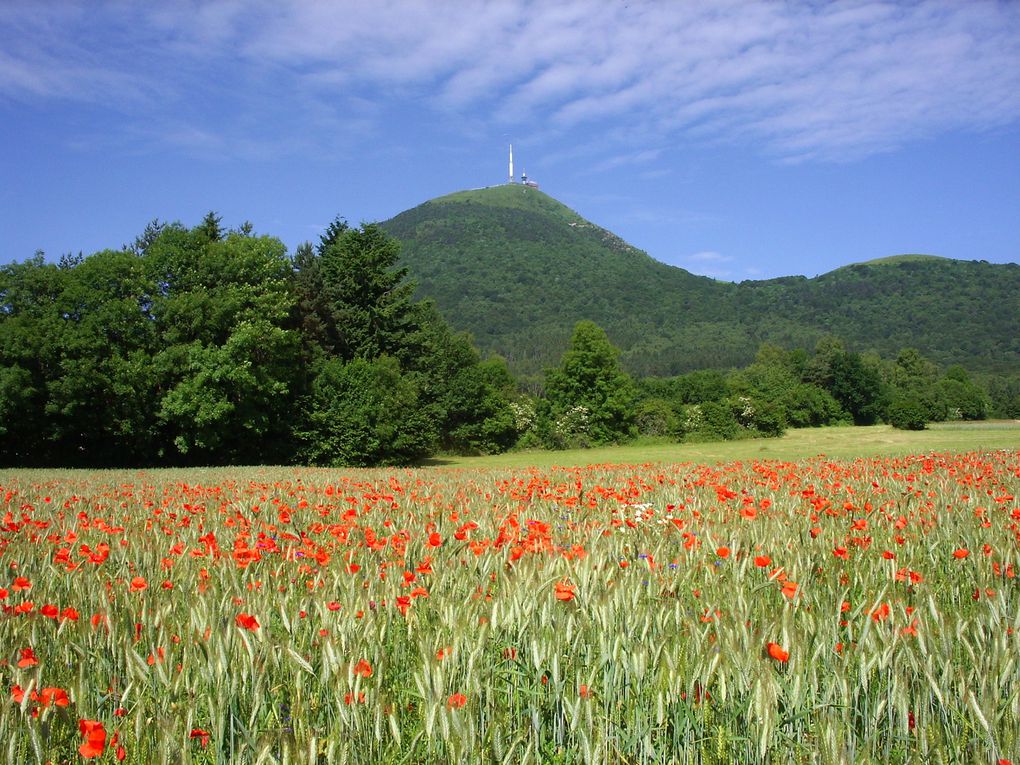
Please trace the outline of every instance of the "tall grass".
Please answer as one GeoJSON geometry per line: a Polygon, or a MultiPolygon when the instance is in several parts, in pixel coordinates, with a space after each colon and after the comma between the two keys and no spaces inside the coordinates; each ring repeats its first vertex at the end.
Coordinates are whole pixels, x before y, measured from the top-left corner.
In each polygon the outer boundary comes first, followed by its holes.
{"type": "Polygon", "coordinates": [[[0,750],[8,763],[82,762],[80,720],[100,721],[108,735],[100,761],[139,763],[539,763],[992,763],[1020,752],[1020,595],[1015,574],[1020,567],[1020,452],[996,452],[859,459],[499,470],[440,469],[389,471],[265,470],[146,473],[8,474],[0,481],[3,612],[0,616],[0,750]],[[66,690],[66,708],[42,701],[42,688],[66,690]],[[18,667],[30,647],[39,664],[18,667]]]}

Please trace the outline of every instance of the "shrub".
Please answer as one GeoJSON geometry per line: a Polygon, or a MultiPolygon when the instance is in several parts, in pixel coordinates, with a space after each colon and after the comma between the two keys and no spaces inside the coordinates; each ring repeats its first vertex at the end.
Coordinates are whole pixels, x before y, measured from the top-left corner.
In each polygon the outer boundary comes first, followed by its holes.
{"type": "Polygon", "coordinates": [[[927,423],[927,408],[917,397],[907,396],[896,398],[888,408],[888,421],[894,428],[906,430],[924,430],[927,423]]]}

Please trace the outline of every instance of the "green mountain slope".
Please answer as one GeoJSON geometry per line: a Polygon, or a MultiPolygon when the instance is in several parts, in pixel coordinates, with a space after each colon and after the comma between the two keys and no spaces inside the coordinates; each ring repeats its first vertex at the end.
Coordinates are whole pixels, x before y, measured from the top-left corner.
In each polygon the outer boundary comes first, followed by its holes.
{"type": "Polygon", "coordinates": [[[659,262],[585,219],[543,192],[518,184],[455,193],[424,203],[381,224],[403,244],[402,260],[418,283],[420,295],[432,298],[453,326],[470,332],[481,350],[503,354],[518,373],[533,374],[557,361],[577,320],[590,319],[601,325],[622,350],[625,365],[638,374],[671,374],[707,367],[724,367],[748,363],[762,342],[809,348],[824,334],[837,334],[856,349],[890,356],[908,345],[942,363],[962,363],[973,369],[1020,368],[1020,266],[958,261],[924,256],[901,256],[849,266],[812,279],[791,277],[734,284],[702,277],[659,262]]]}

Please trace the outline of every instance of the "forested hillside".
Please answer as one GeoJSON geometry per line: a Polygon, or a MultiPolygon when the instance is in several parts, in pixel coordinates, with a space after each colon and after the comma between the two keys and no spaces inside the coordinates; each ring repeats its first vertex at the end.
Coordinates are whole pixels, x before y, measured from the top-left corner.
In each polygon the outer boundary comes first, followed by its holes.
{"type": "Polygon", "coordinates": [[[506,186],[436,199],[389,222],[352,228],[338,218],[314,245],[305,242],[291,255],[276,237],[254,234],[250,223],[227,231],[212,212],[196,227],[152,222],[131,246],[50,262],[42,255],[0,267],[0,464],[89,466],[302,463],[341,465],[413,464],[436,453],[492,453],[515,447],[561,448],[622,442],[639,436],[683,440],[778,436],[788,427],[884,422],[917,429],[932,421],[1020,416],[1019,268],[910,256],[850,266],[811,280],[799,277],[733,284],[700,277],[657,262],[533,188],[506,186]]]}
{"type": "MultiPolygon", "coordinates": [[[[647,344],[651,327],[656,341],[674,334],[676,343],[684,343],[686,333],[710,335],[724,324],[733,286],[662,264],[607,231],[588,222],[544,193],[530,187],[505,185],[479,191],[459,193],[428,202],[381,224],[403,244],[402,261],[418,282],[420,295],[431,297],[452,325],[470,332],[479,346],[500,353],[518,372],[535,373],[556,360],[577,321],[589,319],[606,328],[615,344],[625,349],[625,361],[636,371],[670,371],[665,369],[646,369],[640,358],[664,350],[647,344]]],[[[706,349],[705,354],[685,343],[688,369],[719,363],[738,363],[745,355],[743,341],[740,353],[730,354],[727,348],[706,349]]]]}
{"type": "Polygon", "coordinates": [[[702,277],[658,262],[534,188],[508,185],[447,195],[407,211],[380,225],[403,243],[402,262],[419,282],[419,295],[431,297],[454,327],[471,333],[480,349],[504,355],[515,372],[533,376],[557,359],[576,320],[591,320],[604,327],[613,343],[622,348],[622,364],[634,374],[672,375],[706,367],[723,368],[748,364],[764,341],[786,347],[812,348],[824,336],[836,334],[856,350],[893,358],[903,347],[914,347],[942,365],[961,364],[969,369],[1000,372],[1020,369],[1020,267],[920,256],[898,257],[845,267],[812,279],[797,276],[735,284],[702,277]]]}

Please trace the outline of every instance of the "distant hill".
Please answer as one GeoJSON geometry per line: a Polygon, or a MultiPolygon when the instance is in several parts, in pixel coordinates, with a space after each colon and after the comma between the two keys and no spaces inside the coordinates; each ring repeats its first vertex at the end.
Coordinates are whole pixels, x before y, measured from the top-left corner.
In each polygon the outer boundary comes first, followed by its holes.
{"type": "Polygon", "coordinates": [[[381,226],[403,243],[402,260],[418,283],[419,295],[432,298],[453,326],[471,333],[480,349],[504,355],[517,373],[532,374],[557,361],[577,320],[590,319],[602,326],[623,352],[624,363],[633,373],[667,375],[708,367],[724,368],[749,363],[762,342],[811,349],[822,335],[836,334],[855,349],[893,357],[902,347],[914,347],[941,364],[960,363],[973,370],[1020,369],[1020,267],[907,254],[851,265],[811,279],[797,276],[734,284],[703,277],[657,261],[538,190],[521,185],[503,185],[439,197],[387,220],[381,226]]]}

